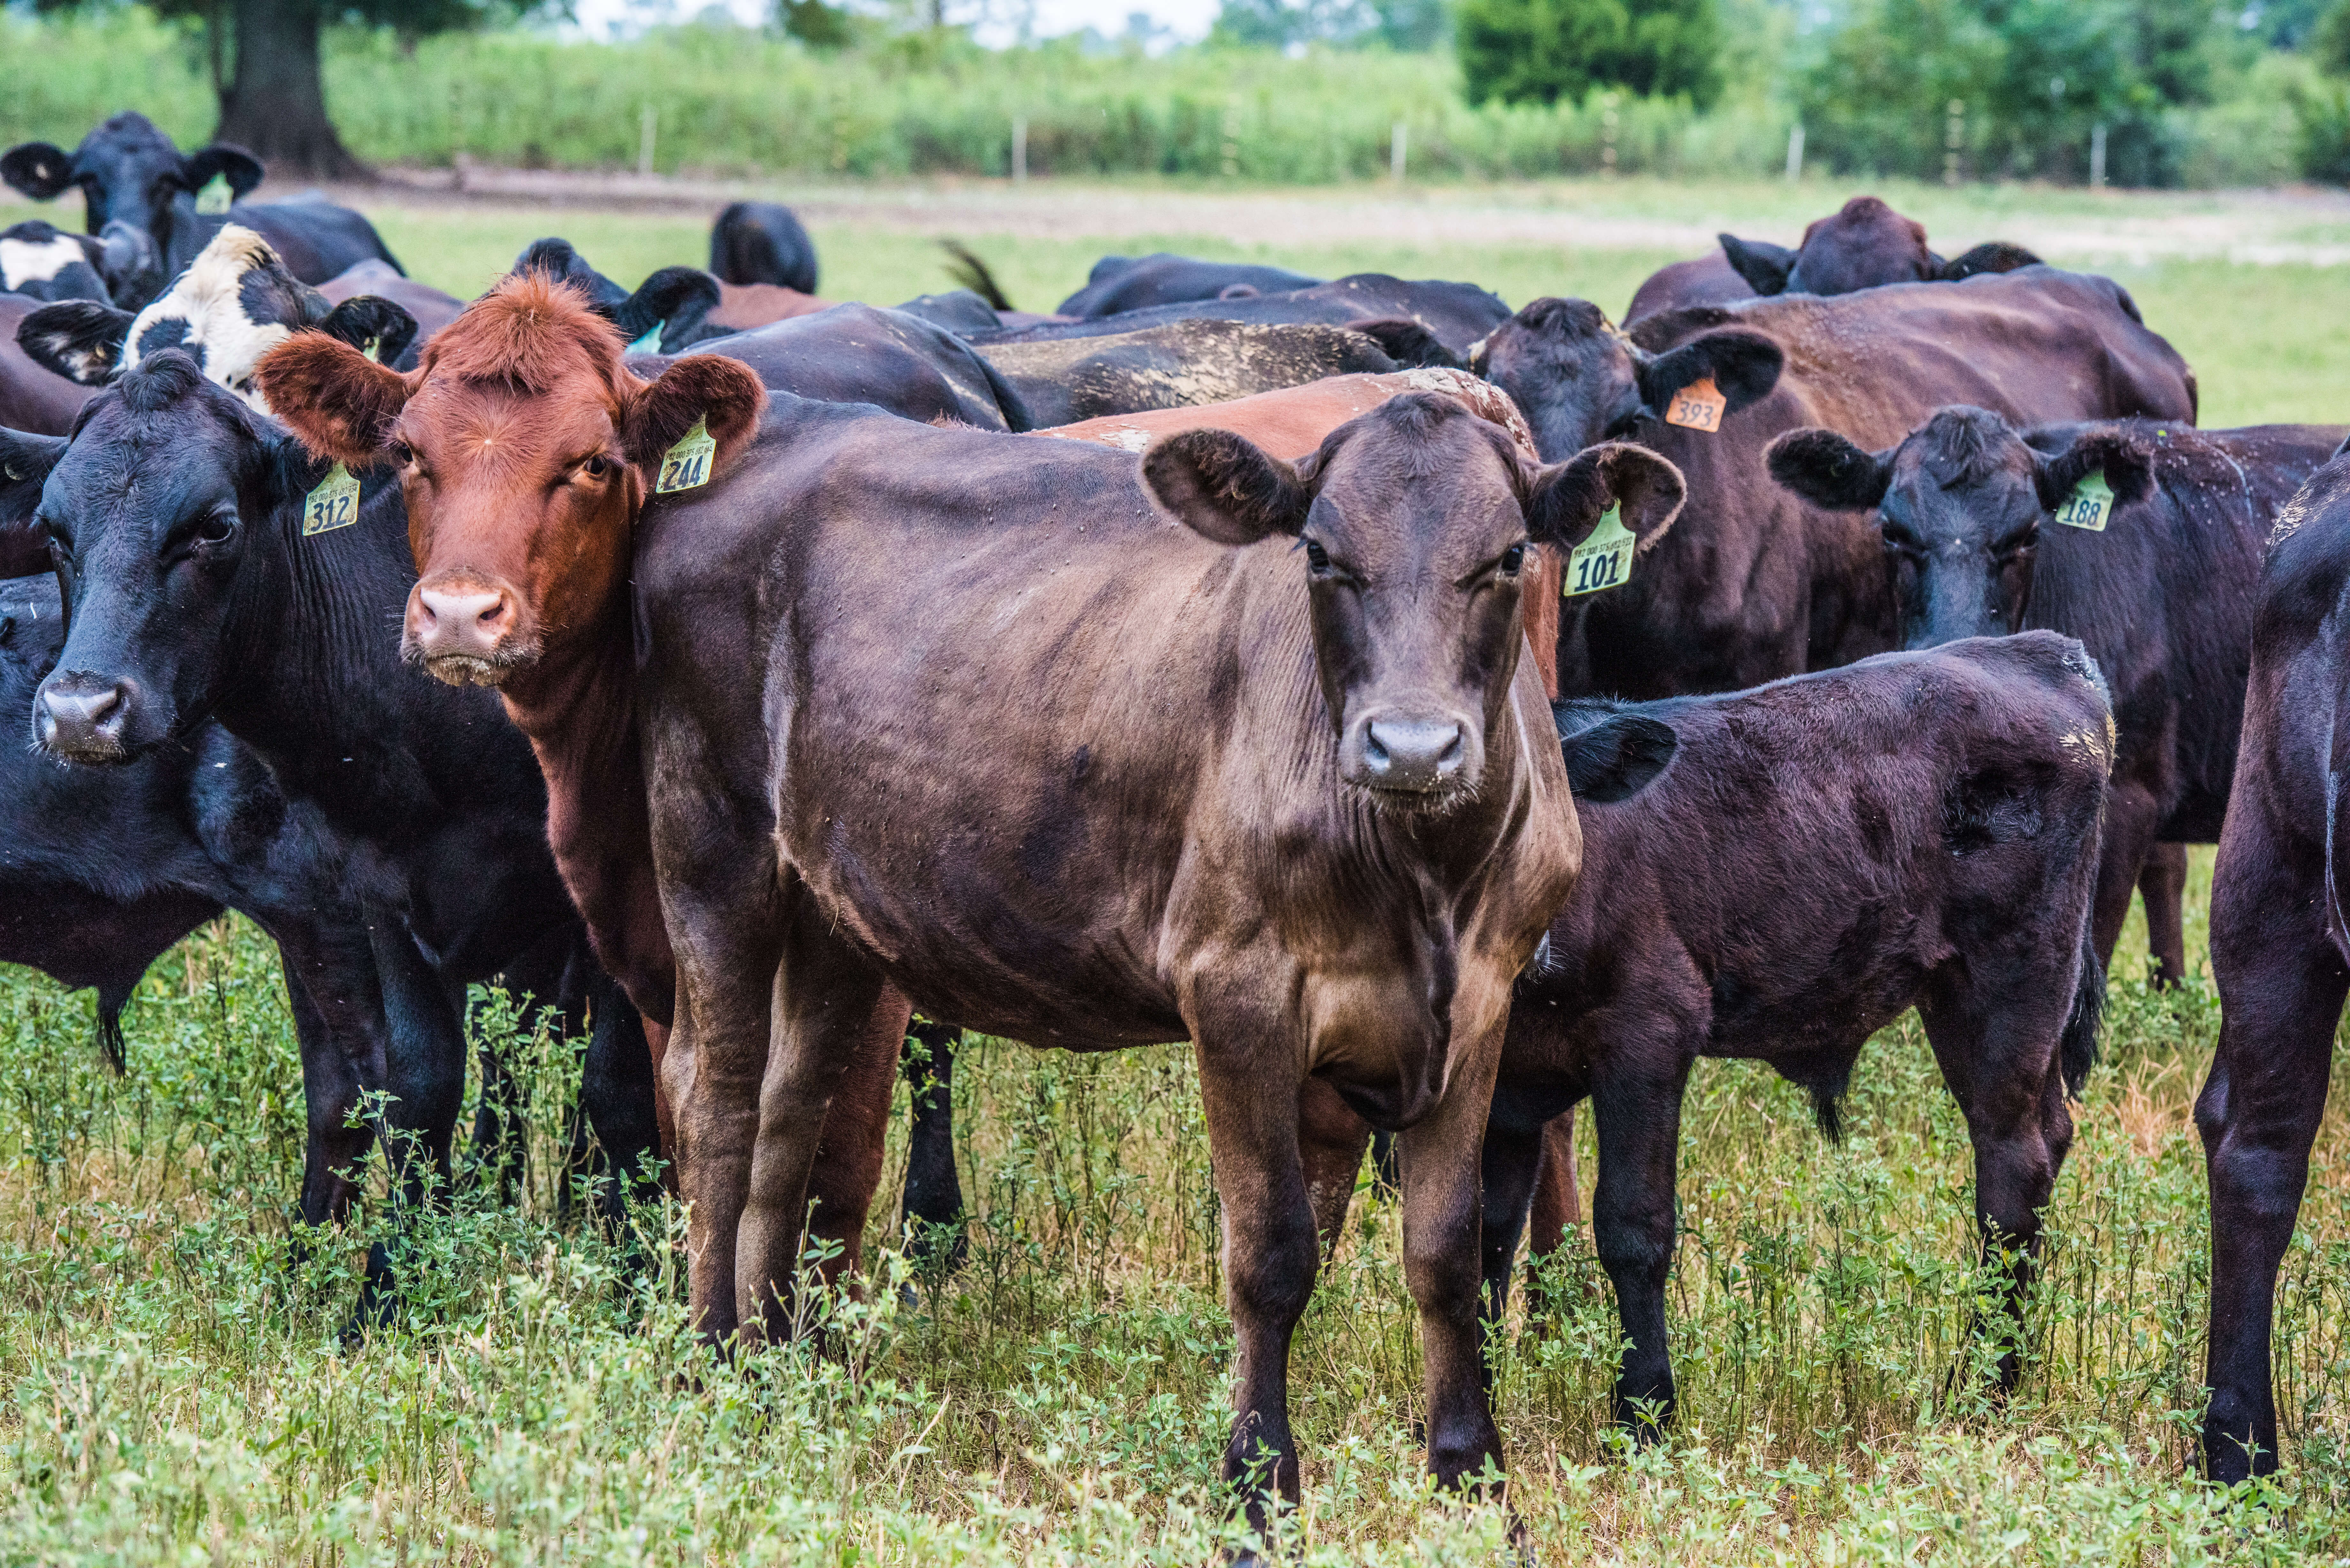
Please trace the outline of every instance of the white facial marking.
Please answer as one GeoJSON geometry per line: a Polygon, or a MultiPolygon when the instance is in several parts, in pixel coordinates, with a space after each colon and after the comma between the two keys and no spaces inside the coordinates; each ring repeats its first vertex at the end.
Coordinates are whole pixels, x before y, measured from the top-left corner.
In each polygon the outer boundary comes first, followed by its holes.
{"type": "Polygon", "coordinates": [[[46,242],[0,238],[0,280],[9,291],[17,291],[29,283],[52,281],[68,265],[86,259],[83,247],[72,238],[61,235],[46,242]]]}

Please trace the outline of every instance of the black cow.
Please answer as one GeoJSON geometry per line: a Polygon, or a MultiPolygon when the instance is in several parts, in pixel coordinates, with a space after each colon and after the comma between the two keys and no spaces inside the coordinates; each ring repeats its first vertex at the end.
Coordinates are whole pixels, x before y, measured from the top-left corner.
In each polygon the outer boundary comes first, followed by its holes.
{"type": "MultiPolygon", "coordinates": [[[[546,845],[544,786],[533,754],[490,693],[445,686],[400,667],[394,628],[414,577],[397,487],[356,483],[309,460],[287,436],[203,377],[183,353],[153,355],[104,392],[49,471],[38,514],[69,589],[70,629],[57,668],[40,684],[33,727],[43,752],[80,764],[118,765],[180,742],[209,715],[259,753],[284,794],[354,844],[341,902],[368,915],[389,1012],[408,1029],[451,1044],[392,1066],[387,1115],[408,1200],[421,1201],[429,1175],[446,1177],[462,1082],[463,988],[562,941],[579,926],[546,845]]],[[[650,1056],[633,1008],[602,1005],[582,1098],[604,1148],[628,1171],[654,1146],[650,1056]]],[[[388,1259],[370,1258],[369,1313],[390,1306],[388,1259]]]]}
{"type": "Polygon", "coordinates": [[[777,202],[735,202],[723,210],[712,227],[709,271],[722,282],[734,285],[768,284],[811,295],[818,291],[818,263],[812,240],[791,209],[777,202]]]}
{"type": "MultiPolygon", "coordinates": [[[[1514,1253],[1527,1220],[1545,1125],[1592,1097],[1601,1158],[1592,1239],[1616,1289],[1627,1347],[1614,1397],[1619,1422],[1670,1414],[1675,1392],[1666,1345],[1665,1287],[1674,1246],[1679,1112],[1689,1073],[1698,1057],[1757,1058],[1810,1091],[1823,1131],[1838,1136],[1838,1102],[1868,1037],[1915,1005],[1977,1149],[1976,1213],[1986,1248],[2035,1251],[2041,1216],[2073,1136],[2065,1099],[2094,1062],[2105,979],[2088,935],[2110,724],[2102,682],[2076,641],[2038,631],[1893,655],[1731,694],[1635,703],[1586,698],[1555,709],[1584,835],[1585,873],[1517,988],[1484,1143],[1482,1247],[1490,1324],[1503,1321],[1514,1253]]],[[[1363,1154],[1362,1131],[1317,1153],[1314,1168],[1354,1173],[1363,1154]]],[[[1322,1181],[1325,1234],[1334,1231],[1353,1183],[1322,1181]]],[[[2012,1387],[2019,1368],[2012,1348],[1998,1362],[2001,1385],[2012,1387]]],[[[2029,1263],[2009,1277],[2016,1305],[2029,1263]]]]}
{"type": "MultiPolygon", "coordinates": [[[[2100,958],[2109,960],[2145,861],[2156,844],[2217,841],[2235,768],[2262,556],[2276,512],[2342,441],[2342,427],[2270,426],[2212,432],[2155,420],[2034,426],[2020,431],[1985,410],[1943,408],[1893,447],[1869,453],[1824,429],[1781,435],[1766,453],[1772,476],[1817,506],[1876,514],[1906,648],[2044,627],[2082,639],[2111,688],[2118,735],[2105,828],[2095,929],[2100,958]],[[2101,510],[2076,499],[2084,483],[2106,485],[2112,498],[2101,510]]],[[[2158,953],[2170,981],[2184,954],[2158,953]]]]}
{"type": "Polygon", "coordinates": [[[363,215],[309,196],[275,204],[242,202],[263,180],[263,166],[249,151],[219,142],[185,155],[142,114],[118,113],[88,135],[73,154],[43,141],[19,144],[0,158],[0,180],[33,200],[52,200],[76,185],[83,192],[87,231],[101,234],[109,222],[120,221],[152,237],[158,265],[137,281],[115,284],[113,303],[136,310],[162,289],[231,218],[265,237],[301,281],[318,284],[362,260],[376,258],[399,265],[363,215]]]}
{"type": "Polygon", "coordinates": [[[1056,315],[1092,319],[1166,304],[1251,297],[1313,287],[1326,280],[1272,265],[1204,261],[1161,252],[1144,257],[1104,256],[1092,266],[1087,285],[1056,306],[1056,315]]]}
{"type": "Polygon", "coordinates": [[[2341,740],[2350,730],[2350,462],[2336,455],[2280,512],[2253,607],[2249,682],[2233,789],[2220,842],[2210,911],[2211,957],[2223,1010],[2217,1055],[2196,1107],[2211,1194],[2211,1284],[2207,1375],[2211,1392],[2201,1435],[2202,1459],[2214,1480],[2230,1482],[2277,1468],[2279,1436],[2271,1365],[2277,1276],[2307,1181],[2312,1147],[2326,1106],[2336,1033],[2350,985],[2350,925],[2344,901],[2350,767],[2341,740]]]}
{"type": "Polygon", "coordinates": [[[1425,328],[1411,321],[1363,322],[1337,327],[1315,324],[1258,325],[1194,317],[1127,334],[1040,342],[982,343],[977,351],[1015,389],[1039,429],[1103,416],[1218,402],[1347,373],[1387,373],[1409,368],[1457,365],[1457,361],[1425,328]]]}
{"type": "Polygon", "coordinates": [[[517,259],[513,272],[536,271],[583,289],[592,308],[612,321],[630,346],[673,355],[701,342],[733,334],[734,329],[704,320],[721,301],[717,277],[689,266],[668,266],[652,273],[632,294],[590,266],[567,240],[551,237],[533,242],[517,259]]]}
{"type": "Polygon", "coordinates": [[[135,314],[97,300],[73,300],[43,306],[20,322],[15,339],[35,364],[87,388],[103,386],[158,350],[172,348],[188,355],[209,379],[240,395],[263,413],[269,410],[250,379],[261,355],[296,329],[314,327],[360,348],[387,364],[412,366],[417,324],[403,307],[378,296],[362,295],[335,305],[320,291],[297,279],[262,236],[234,223],[220,231],[167,291],[135,314]]]}
{"type": "MultiPolygon", "coordinates": [[[[703,341],[691,352],[730,358],[748,365],[769,389],[824,401],[872,403],[901,416],[927,422],[950,421],[992,430],[1029,431],[1035,422],[1014,387],[989,360],[960,337],[921,318],[889,309],[850,304],[703,341]]],[[[641,378],[653,379],[674,361],[667,355],[630,354],[628,368],[641,378]]]]}
{"type": "Polygon", "coordinates": [[[1788,293],[1834,295],[1896,283],[1959,281],[1981,273],[2012,271],[2041,261],[2024,248],[2001,241],[1983,244],[1948,261],[1927,246],[1925,228],[1872,195],[1853,198],[1836,213],[1810,223],[1799,246],[1792,248],[1721,234],[1717,253],[1662,268],[1641,285],[1627,311],[1627,322],[1661,311],[1691,306],[1729,304],[1742,299],[1788,293]]]}
{"type": "Polygon", "coordinates": [[[1035,342],[1129,332],[1184,319],[1209,318],[1261,324],[1315,323],[1341,326],[1362,321],[1409,319],[1426,328],[1453,355],[1465,357],[1471,346],[1510,318],[1509,309],[1497,296],[1473,285],[1439,281],[1408,281],[1379,274],[1360,274],[1286,293],[1167,304],[1075,322],[1040,324],[1000,333],[982,340],[990,343],[1035,342]]]}

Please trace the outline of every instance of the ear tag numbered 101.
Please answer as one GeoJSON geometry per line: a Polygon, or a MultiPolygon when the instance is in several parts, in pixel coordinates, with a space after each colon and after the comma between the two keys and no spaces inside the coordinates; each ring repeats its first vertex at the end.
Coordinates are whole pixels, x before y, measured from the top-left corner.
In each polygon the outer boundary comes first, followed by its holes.
{"type": "Polygon", "coordinates": [[[351,525],[356,522],[361,486],[342,462],[336,462],[320,484],[307,494],[300,532],[305,538],[351,525]]]}
{"type": "Polygon", "coordinates": [[[1669,403],[1666,417],[1667,423],[1704,432],[1717,432],[1726,408],[1726,396],[1719,390],[1712,378],[1706,377],[1690,383],[1676,392],[1669,403]]]}
{"type": "Polygon", "coordinates": [[[2080,482],[2070,497],[2054,512],[2054,521],[2066,525],[2094,531],[2105,531],[2116,497],[2102,472],[2094,472],[2080,482]]]}
{"type": "Polygon", "coordinates": [[[234,202],[234,192],[224,174],[217,173],[195,193],[194,207],[198,215],[210,217],[228,215],[234,202]]]}
{"type": "Polygon", "coordinates": [[[667,493],[699,487],[708,483],[716,443],[706,431],[706,418],[697,420],[689,431],[664,456],[655,487],[655,493],[667,493]]]}
{"type": "Polygon", "coordinates": [[[1638,537],[1623,525],[1618,504],[1608,508],[1591,535],[1571,552],[1563,585],[1562,597],[1574,597],[1619,585],[1628,578],[1638,537]]]}

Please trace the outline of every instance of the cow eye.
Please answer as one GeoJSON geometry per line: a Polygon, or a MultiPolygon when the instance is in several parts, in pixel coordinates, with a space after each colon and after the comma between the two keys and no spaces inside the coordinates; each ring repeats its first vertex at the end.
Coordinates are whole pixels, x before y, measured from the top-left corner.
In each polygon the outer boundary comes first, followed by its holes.
{"type": "Polygon", "coordinates": [[[216,512],[205,514],[195,521],[190,530],[190,535],[195,541],[205,544],[216,544],[225,541],[234,531],[235,520],[233,514],[216,512]]]}
{"type": "Polygon", "coordinates": [[[601,480],[609,472],[611,465],[602,454],[588,457],[582,466],[583,472],[591,479],[601,480]]]}
{"type": "Polygon", "coordinates": [[[1525,545],[1517,545],[1510,547],[1500,556],[1499,568],[1501,575],[1507,576],[1515,576],[1523,567],[1526,548],[1525,545]]]}
{"type": "Polygon", "coordinates": [[[415,455],[412,449],[403,441],[394,441],[390,445],[390,452],[395,462],[402,467],[413,466],[415,462],[415,455]]]}
{"type": "Polygon", "coordinates": [[[1311,574],[1318,576],[1326,575],[1330,571],[1330,561],[1323,545],[1317,542],[1310,539],[1304,543],[1311,574]]]}

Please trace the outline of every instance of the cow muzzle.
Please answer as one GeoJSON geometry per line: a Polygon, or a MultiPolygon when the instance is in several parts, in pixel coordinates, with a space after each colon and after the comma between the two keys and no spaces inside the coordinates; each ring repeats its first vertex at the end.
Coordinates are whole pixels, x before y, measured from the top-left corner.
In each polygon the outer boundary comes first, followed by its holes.
{"type": "Polygon", "coordinates": [[[1340,747],[1340,774],[1348,784],[1375,792],[1383,798],[1420,806],[1437,805],[1473,789],[1482,773],[1482,745],[1477,727],[1453,715],[1433,711],[1388,710],[1368,714],[1349,727],[1340,747]]]}
{"type": "Polygon", "coordinates": [[[78,671],[55,673],[43,682],[35,705],[34,721],[36,742],[46,752],[75,763],[110,764],[126,761],[130,756],[127,738],[133,693],[128,682],[78,671]]]}
{"type": "Polygon", "coordinates": [[[517,595],[503,585],[473,575],[450,573],[421,581],[411,590],[404,617],[402,655],[448,684],[495,686],[512,670],[526,666],[536,653],[522,633],[523,617],[517,595]]]}

